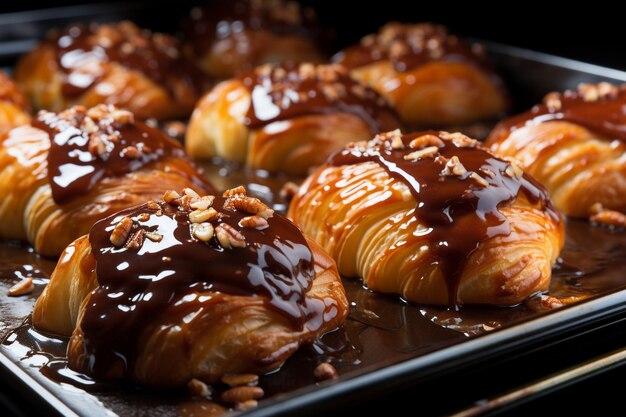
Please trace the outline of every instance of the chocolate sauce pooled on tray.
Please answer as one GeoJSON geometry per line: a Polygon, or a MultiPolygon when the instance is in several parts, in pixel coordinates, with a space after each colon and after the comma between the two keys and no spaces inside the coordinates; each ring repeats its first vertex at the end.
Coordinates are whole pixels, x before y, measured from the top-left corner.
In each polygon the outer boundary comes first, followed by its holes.
{"type": "Polygon", "coordinates": [[[537,105],[528,111],[505,121],[498,127],[507,130],[513,130],[528,125],[532,125],[550,121],[566,121],[581,125],[610,139],[618,139],[626,142],[626,84],[618,87],[605,82],[596,85],[592,84],[581,84],[576,91],[566,91],[562,93],[549,93],[544,99],[542,104],[537,105]]]}
{"type": "Polygon", "coordinates": [[[78,24],[70,26],[60,33],[50,37],[48,42],[56,48],[59,67],[65,74],[62,87],[63,94],[68,97],[79,96],[96,83],[105,75],[102,64],[108,62],[118,63],[130,69],[140,71],[156,83],[171,92],[176,82],[183,80],[199,90],[203,89],[205,81],[204,76],[184,57],[180,55],[178,42],[175,38],[164,34],[153,34],[149,31],[140,29],[131,22],[125,21],[115,24],[92,24],[88,26],[78,24]]]}
{"type": "Polygon", "coordinates": [[[251,104],[246,117],[246,124],[251,128],[258,128],[275,121],[284,120],[308,114],[320,114],[334,112],[343,112],[356,115],[368,124],[373,133],[379,132],[387,123],[394,113],[386,101],[371,89],[361,84],[349,76],[345,68],[337,65],[315,65],[307,63],[298,65],[263,65],[253,70],[241,73],[238,77],[251,92],[251,104]]]}
{"type": "MultiPolygon", "coordinates": [[[[315,10],[309,7],[303,7],[297,1],[281,0],[219,0],[206,7],[197,7],[192,9],[189,23],[185,25],[185,38],[190,40],[196,54],[201,55],[209,51],[216,40],[223,39],[233,36],[241,36],[247,31],[268,31],[281,36],[293,35],[314,39],[319,31],[315,10]]],[[[254,45],[248,46],[254,51],[254,45]]]]}
{"type": "Polygon", "coordinates": [[[100,105],[87,110],[83,107],[77,106],[58,114],[45,111],[40,112],[37,119],[32,125],[45,131],[50,135],[51,144],[48,154],[48,176],[53,198],[57,204],[61,204],[74,196],[89,191],[100,179],[111,176],[120,176],[138,169],[161,158],[171,156],[186,158],[184,151],[180,145],[157,129],[148,126],[141,122],[135,122],[132,113],[105,105],[100,105]]]}
{"type": "Polygon", "coordinates": [[[431,228],[415,238],[428,240],[433,259],[441,268],[448,287],[450,305],[457,304],[457,288],[466,262],[481,242],[496,236],[507,236],[511,231],[509,221],[498,209],[514,200],[521,192],[533,204],[538,204],[559,222],[561,218],[552,206],[547,192],[539,183],[512,164],[489,153],[476,142],[459,133],[452,133],[430,131],[404,135],[397,131],[379,135],[368,143],[357,144],[331,156],[328,163],[334,166],[349,165],[367,162],[375,162],[385,169],[391,176],[405,183],[416,200],[415,217],[431,228]]]}
{"type": "Polygon", "coordinates": [[[236,200],[250,198],[239,194],[229,198],[215,197],[210,206],[217,211],[209,221],[215,231],[211,237],[200,239],[196,228],[199,223],[190,222],[189,194],[170,203],[152,202],[122,212],[96,223],[90,233],[89,238],[95,260],[99,286],[91,295],[81,325],[85,341],[85,354],[91,357],[89,361],[90,373],[104,376],[111,367],[123,365],[125,371],[132,369],[138,337],[149,322],[170,306],[198,303],[201,298],[219,300],[219,294],[205,294],[210,291],[233,295],[265,297],[266,305],[289,319],[295,328],[315,327],[332,314],[335,305],[325,305],[324,301],[311,299],[305,297],[315,276],[312,252],[299,229],[284,217],[275,214],[261,202],[268,226],[256,228],[242,226],[251,213],[236,209],[236,200]],[[218,230],[223,224],[240,234],[240,241],[227,248],[219,237],[218,230]],[[112,234],[121,221],[133,223],[126,243],[116,242],[112,234]]]}
{"type": "Polygon", "coordinates": [[[490,68],[483,56],[480,46],[469,46],[457,37],[448,33],[444,26],[426,23],[418,24],[410,24],[390,23],[381,28],[377,34],[372,34],[363,38],[359,44],[348,48],[334,57],[333,61],[351,69],[361,67],[376,62],[387,60],[391,61],[396,71],[403,72],[411,70],[426,63],[437,60],[452,61],[462,61],[475,64],[485,69],[490,68]]]}

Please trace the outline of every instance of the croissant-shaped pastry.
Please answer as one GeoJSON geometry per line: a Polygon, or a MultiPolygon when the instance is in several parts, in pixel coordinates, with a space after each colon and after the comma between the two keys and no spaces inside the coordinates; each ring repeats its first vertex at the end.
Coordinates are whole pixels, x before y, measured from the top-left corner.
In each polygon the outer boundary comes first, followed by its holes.
{"type": "Polygon", "coordinates": [[[626,212],[626,86],[616,87],[608,83],[594,84],[581,84],[576,91],[567,91],[563,94],[551,93],[544,98],[543,103],[534,107],[529,111],[502,122],[492,132],[487,143],[496,154],[518,159],[523,167],[548,189],[556,207],[569,216],[586,218],[595,213],[592,208],[597,202],[606,209],[626,212]]]}
{"type": "Polygon", "coordinates": [[[557,258],[564,241],[564,228],[559,213],[553,209],[546,190],[514,163],[494,156],[473,140],[461,134],[431,131],[407,135],[395,131],[379,135],[369,142],[357,143],[334,155],[306,180],[292,201],[288,214],[306,234],[322,245],[336,261],[341,275],[362,277],[365,284],[372,290],[401,295],[404,299],[422,304],[445,305],[479,304],[513,305],[538,292],[547,290],[551,275],[551,267],[557,258]]]}
{"type": "Polygon", "coordinates": [[[35,108],[59,111],[74,105],[90,107],[103,103],[110,104],[130,110],[140,119],[153,118],[158,120],[189,116],[199,95],[205,86],[204,75],[188,60],[180,54],[178,41],[171,36],[142,30],[129,21],[113,24],[73,25],[60,32],[51,33],[48,38],[19,61],[15,71],[16,79],[35,108]]]}
{"type": "Polygon", "coordinates": [[[508,101],[501,81],[494,73],[483,55],[480,47],[471,47],[455,36],[448,33],[447,29],[441,25],[389,23],[381,28],[378,33],[365,36],[359,44],[346,49],[335,56],[333,61],[349,68],[351,75],[374,88],[394,105],[405,124],[412,126],[443,126],[467,124],[497,117],[506,111],[508,101]]]}
{"type": "Polygon", "coordinates": [[[0,71],[0,136],[15,127],[29,123],[30,119],[29,113],[29,108],[23,96],[15,84],[4,72],[0,71]]]}
{"type": "Polygon", "coordinates": [[[69,366],[75,370],[99,377],[112,379],[129,378],[146,385],[161,387],[181,386],[193,378],[211,383],[219,381],[226,373],[263,373],[277,369],[303,343],[311,342],[342,324],[348,312],[348,303],[334,262],[318,245],[304,237],[297,227],[256,199],[247,196],[242,186],[218,196],[199,196],[189,190],[181,196],[172,191],[166,193],[163,201],[153,201],[112,215],[96,224],[88,235],[80,238],[67,248],[34,309],[33,322],[38,328],[71,336],[68,348],[69,366]]]}
{"type": "Polygon", "coordinates": [[[189,124],[186,137],[186,150],[192,157],[209,158],[218,156],[224,159],[246,164],[250,168],[284,172],[297,175],[306,174],[310,167],[319,165],[334,151],[340,149],[351,141],[365,139],[380,131],[397,127],[399,123],[394,112],[379,95],[350,77],[344,68],[334,65],[315,65],[307,63],[298,65],[265,65],[241,74],[237,78],[222,82],[200,100],[189,124]]]}
{"type": "Polygon", "coordinates": [[[324,55],[318,47],[315,39],[321,32],[314,9],[301,6],[298,2],[289,0],[218,0],[205,7],[192,8],[190,18],[184,27],[187,53],[206,73],[219,80],[233,77],[240,69],[250,69],[265,63],[304,62],[325,62],[324,55]]]}
{"type": "Polygon", "coordinates": [[[188,187],[203,193],[213,190],[187,156],[179,144],[156,129],[135,121],[132,113],[105,104],[89,109],[75,107],[58,114],[42,111],[32,124],[12,129],[0,143],[0,188],[4,191],[0,209],[0,238],[28,240],[41,255],[56,256],[73,240],[86,233],[95,222],[120,210],[159,196],[167,189],[188,187]]]}

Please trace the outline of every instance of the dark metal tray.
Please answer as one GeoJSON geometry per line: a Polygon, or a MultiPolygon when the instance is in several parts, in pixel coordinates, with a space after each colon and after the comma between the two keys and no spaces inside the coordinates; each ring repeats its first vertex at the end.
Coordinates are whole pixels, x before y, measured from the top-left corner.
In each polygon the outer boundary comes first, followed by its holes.
{"type": "MultiPolygon", "coordinates": [[[[301,350],[289,360],[281,371],[262,378],[261,384],[268,394],[257,409],[247,412],[254,416],[315,414],[439,378],[449,378],[467,369],[544,346],[626,318],[626,235],[591,226],[582,221],[568,221],[567,240],[562,262],[554,271],[552,290],[558,296],[586,299],[553,311],[542,308],[537,299],[513,308],[466,308],[460,312],[407,304],[394,297],[379,295],[363,289],[358,281],[344,280],[351,306],[351,316],[344,330],[325,335],[321,343],[301,350]],[[320,360],[331,360],[341,375],[337,381],[315,384],[311,372],[320,360]]],[[[28,408],[45,415],[117,415],[149,416],[192,415],[199,412],[201,404],[182,393],[152,392],[128,385],[100,387],[88,394],[70,384],[52,381],[42,371],[42,366],[64,355],[64,345],[32,329],[28,322],[29,314],[54,265],[51,261],[42,259],[17,243],[0,242],[0,354],[0,379],[18,392],[27,393],[28,408]],[[36,277],[37,289],[31,296],[16,299],[7,297],[6,290],[20,277],[25,275],[36,277]]],[[[490,55],[509,86],[518,108],[525,108],[540,100],[548,91],[575,87],[580,82],[626,82],[626,73],[606,68],[493,43],[487,43],[490,55]]],[[[0,33],[12,35],[0,38],[0,62],[9,66],[18,53],[31,47],[43,28],[73,20],[107,20],[118,18],[124,7],[119,5],[97,5],[72,11],[72,15],[55,11],[20,13],[19,17],[25,28],[30,28],[25,36],[15,36],[15,19],[0,16],[0,33]]],[[[261,197],[274,201],[276,180],[248,175],[223,167],[207,166],[207,173],[219,187],[225,188],[243,181],[261,197]]],[[[134,6],[127,9],[132,17],[134,6]]]]}

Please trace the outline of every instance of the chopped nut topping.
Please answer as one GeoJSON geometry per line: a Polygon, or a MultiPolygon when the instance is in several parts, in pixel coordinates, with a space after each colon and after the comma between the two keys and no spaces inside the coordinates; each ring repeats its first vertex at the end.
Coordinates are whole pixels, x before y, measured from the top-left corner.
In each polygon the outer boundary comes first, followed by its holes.
{"type": "Polygon", "coordinates": [[[205,210],[195,210],[189,213],[189,220],[193,223],[199,223],[216,220],[219,217],[219,213],[212,207],[205,210]]]}
{"type": "Polygon", "coordinates": [[[463,148],[474,148],[479,145],[478,141],[474,140],[459,132],[449,133],[451,132],[440,132],[439,136],[444,139],[452,140],[455,146],[463,148]]]}
{"type": "Polygon", "coordinates": [[[392,140],[391,145],[392,149],[398,150],[400,149],[404,149],[404,147],[405,147],[403,142],[401,136],[394,136],[394,137],[392,140]]]}
{"type": "Polygon", "coordinates": [[[609,83],[603,82],[597,84],[589,84],[583,83],[578,86],[577,91],[582,97],[584,101],[589,102],[594,102],[599,100],[605,98],[616,95],[619,91],[617,87],[609,83]]]}
{"type": "Polygon", "coordinates": [[[405,160],[417,161],[423,158],[432,157],[439,153],[439,148],[436,146],[432,146],[413,152],[404,156],[405,160]]]}
{"type": "Polygon", "coordinates": [[[471,172],[468,177],[476,181],[480,186],[484,187],[488,187],[489,185],[489,183],[483,178],[478,174],[475,172],[471,172]]]}
{"type": "Polygon", "coordinates": [[[245,237],[241,233],[231,226],[225,223],[222,223],[215,228],[215,234],[219,243],[223,248],[228,249],[232,249],[233,247],[242,248],[246,246],[245,237]]]}
{"type": "Polygon", "coordinates": [[[253,197],[249,197],[244,195],[239,194],[228,198],[224,205],[224,208],[230,210],[236,209],[252,214],[256,214],[266,219],[267,219],[273,216],[274,211],[258,199],[253,197]]]}
{"type": "Polygon", "coordinates": [[[140,213],[142,214],[138,215],[137,220],[141,222],[145,222],[149,220],[151,216],[149,213],[140,213]]]}
{"type": "Polygon", "coordinates": [[[453,157],[449,159],[441,173],[442,176],[462,176],[468,173],[467,171],[457,156],[453,156],[453,157]]]}
{"type": "Polygon", "coordinates": [[[606,209],[599,203],[595,203],[591,208],[591,212],[590,221],[594,223],[602,224],[614,228],[626,228],[626,214],[614,210],[606,209]]]}
{"type": "Polygon", "coordinates": [[[174,204],[181,196],[176,191],[172,190],[167,190],[169,191],[166,191],[163,197],[163,199],[166,203],[170,204],[174,204]]]}
{"type": "Polygon", "coordinates": [[[190,204],[190,208],[197,210],[205,210],[212,206],[214,200],[214,196],[203,196],[199,198],[201,199],[193,200],[192,200],[190,204]]]}
{"type": "Polygon", "coordinates": [[[255,214],[254,216],[249,216],[244,218],[240,220],[239,225],[240,227],[249,228],[255,228],[261,230],[269,227],[268,221],[264,218],[255,214]]]}
{"type": "Polygon", "coordinates": [[[550,112],[558,111],[562,108],[562,104],[560,98],[560,94],[556,92],[552,92],[545,96],[544,101],[544,103],[550,112]]]}
{"type": "Polygon", "coordinates": [[[162,241],[163,237],[161,234],[153,232],[146,232],[145,235],[146,238],[154,242],[158,242],[162,241]]]}
{"type": "Polygon", "coordinates": [[[496,176],[496,174],[492,171],[490,169],[484,168],[480,168],[480,171],[487,176],[491,178],[495,178],[496,176]]]}
{"type": "Polygon", "coordinates": [[[444,147],[444,143],[439,137],[430,134],[426,134],[413,139],[408,146],[414,149],[423,148],[429,146],[444,147]]]}
{"type": "Polygon", "coordinates": [[[192,189],[190,188],[184,188],[183,191],[185,196],[186,196],[193,198],[198,199],[200,198],[199,194],[192,189]]]}
{"type": "Polygon", "coordinates": [[[128,217],[123,217],[117,224],[111,234],[110,239],[111,243],[117,247],[123,247],[128,237],[133,226],[133,221],[128,217]]]}
{"type": "Polygon", "coordinates": [[[141,154],[141,152],[134,146],[127,146],[121,151],[121,155],[126,158],[132,159],[136,159],[140,158],[141,154]]]}
{"type": "Polygon", "coordinates": [[[126,248],[136,250],[140,249],[142,247],[145,235],[145,230],[143,229],[138,229],[132,236],[125,246],[126,248]]]}
{"type": "Polygon", "coordinates": [[[252,399],[247,401],[239,402],[235,403],[235,410],[240,411],[247,411],[257,407],[259,402],[253,399],[252,399]]]}
{"type": "Polygon", "coordinates": [[[259,376],[255,374],[227,374],[222,377],[222,382],[232,387],[241,386],[256,386],[259,380],[259,376]]]}
{"type": "Polygon", "coordinates": [[[231,197],[237,195],[245,195],[247,194],[247,190],[243,186],[240,186],[224,191],[223,196],[226,197],[231,197]]]}
{"type": "Polygon", "coordinates": [[[202,223],[197,223],[193,224],[191,229],[192,235],[201,241],[206,242],[210,241],[214,235],[214,228],[212,224],[207,222],[202,223]]]}
{"type": "Polygon", "coordinates": [[[149,201],[147,204],[147,208],[153,210],[159,210],[160,208],[160,206],[154,201],[149,201]]]}
{"type": "Polygon", "coordinates": [[[264,392],[262,388],[255,386],[240,386],[231,388],[222,394],[222,400],[227,403],[233,404],[240,403],[251,400],[257,400],[263,396],[264,392]]]}
{"type": "Polygon", "coordinates": [[[31,293],[34,289],[34,285],[33,280],[30,276],[21,280],[10,288],[8,291],[8,295],[12,297],[24,295],[31,293]]]}
{"type": "Polygon", "coordinates": [[[505,170],[505,175],[509,176],[509,177],[518,179],[522,177],[523,175],[523,171],[521,167],[514,161],[510,161],[509,160],[510,164],[505,170]]]}
{"type": "Polygon", "coordinates": [[[316,381],[322,381],[334,379],[338,379],[338,375],[336,369],[329,363],[321,363],[314,369],[314,377],[316,381]]]}
{"type": "Polygon", "coordinates": [[[200,397],[211,398],[212,394],[211,388],[205,383],[199,379],[193,378],[188,382],[187,386],[191,394],[195,395],[200,397]]]}

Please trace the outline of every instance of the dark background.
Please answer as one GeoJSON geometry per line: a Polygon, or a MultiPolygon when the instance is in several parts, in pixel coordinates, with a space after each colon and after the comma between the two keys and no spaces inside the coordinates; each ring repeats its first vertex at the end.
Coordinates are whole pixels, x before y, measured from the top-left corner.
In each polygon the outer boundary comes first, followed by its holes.
{"type": "MultiPolygon", "coordinates": [[[[304,0],[318,10],[322,22],[337,31],[336,48],[352,43],[390,20],[409,22],[431,21],[445,24],[458,34],[495,41],[626,70],[626,18],[601,2],[588,2],[585,7],[561,6],[550,4],[505,1],[488,5],[473,1],[457,4],[450,2],[393,0],[371,1],[320,1],[304,0]]],[[[399,391],[385,398],[357,404],[350,410],[338,410],[337,414],[352,414],[367,413],[373,407],[385,407],[390,414],[432,415],[442,411],[441,397],[458,398],[464,395],[470,399],[487,393],[488,387],[506,390],[576,364],[626,344],[626,326],[619,326],[587,337],[566,347],[557,346],[535,357],[509,364],[499,365],[497,370],[484,369],[477,374],[451,376],[444,384],[399,391]]],[[[626,371],[619,368],[508,412],[509,415],[540,415],[557,412],[561,414],[607,416],[626,414],[626,402],[622,393],[626,371]]],[[[180,0],[173,2],[149,1],[151,13],[143,12],[133,18],[140,24],[150,23],[150,28],[172,32],[180,29],[182,18],[197,1],[180,0]]],[[[49,7],[67,7],[68,14],[74,14],[86,0],[34,2],[30,1],[0,0],[0,14],[15,13],[16,22],[20,12],[49,7]]],[[[20,411],[6,407],[20,395],[0,383],[0,415],[13,415],[20,411]]],[[[29,408],[27,400],[18,402],[18,408],[29,408]]],[[[7,41],[9,36],[0,32],[0,42],[7,41]]],[[[127,1],[126,6],[132,11],[134,1],[127,1]]],[[[448,409],[456,409],[455,401],[450,401],[448,409]]],[[[28,33],[28,25],[24,25],[23,32],[28,33]]]]}

